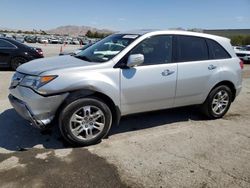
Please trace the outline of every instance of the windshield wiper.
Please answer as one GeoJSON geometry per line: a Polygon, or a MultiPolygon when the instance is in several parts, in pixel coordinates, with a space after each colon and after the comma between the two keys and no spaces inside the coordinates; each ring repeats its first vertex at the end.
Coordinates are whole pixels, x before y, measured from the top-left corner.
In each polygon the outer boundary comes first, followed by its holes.
{"type": "Polygon", "coordinates": [[[80,56],[74,55],[74,57],[75,57],[82,60],[90,62],[91,62],[93,61],[86,56],[80,56]]]}

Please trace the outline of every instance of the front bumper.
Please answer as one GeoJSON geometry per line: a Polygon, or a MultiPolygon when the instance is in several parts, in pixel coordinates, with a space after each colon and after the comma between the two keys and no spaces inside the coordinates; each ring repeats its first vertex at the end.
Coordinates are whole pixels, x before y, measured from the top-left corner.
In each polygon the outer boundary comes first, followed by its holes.
{"type": "Polygon", "coordinates": [[[32,125],[40,129],[42,129],[46,128],[46,126],[43,122],[39,120],[34,118],[34,116],[31,111],[32,110],[29,110],[28,106],[22,101],[16,98],[12,95],[10,94],[8,97],[11,104],[19,115],[30,122],[32,125]]]}
{"type": "Polygon", "coordinates": [[[245,61],[250,61],[250,56],[244,56],[239,58],[242,60],[245,61]]]}
{"type": "Polygon", "coordinates": [[[46,97],[40,95],[33,91],[32,89],[20,86],[18,86],[15,88],[10,89],[10,91],[9,100],[12,105],[20,116],[29,121],[35,127],[40,129],[44,129],[48,127],[48,125],[54,118],[57,110],[67,96],[68,94],[66,93],[59,95],[50,96],[46,97]]]}

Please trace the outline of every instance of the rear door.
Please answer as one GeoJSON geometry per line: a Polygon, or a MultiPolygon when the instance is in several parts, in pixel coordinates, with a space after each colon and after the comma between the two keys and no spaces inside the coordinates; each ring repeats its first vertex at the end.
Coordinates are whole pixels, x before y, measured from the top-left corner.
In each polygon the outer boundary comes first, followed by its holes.
{"type": "Polygon", "coordinates": [[[202,103],[207,96],[208,88],[219,80],[219,75],[221,64],[220,60],[215,60],[211,59],[212,52],[209,51],[209,45],[205,38],[190,36],[176,36],[177,47],[176,54],[177,59],[176,60],[178,67],[177,87],[176,90],[175,107],[202,103]]]}
{"type": "Polygon", "coordinates": [[[172,62],[172,36],[168,35],[160,35],[158,36],[154,36],[146,39],[136,46],[129,54],[144,54],[144,63],[139,66],[127,69],[121,69],[121,106],[123,115],[128,114],[139,112],[155,110],[160,109],[173,107],[176,86],[177,72],[177,64],[172,62]]]}
{"type": "Polygon", "coordinates": [[[3,39],[0,39],[0,66],[3,65],[7,65],[9,62],[11,57],[11,53],[12,55],[17,49],[17,47],[11,43],[3,39]]]}

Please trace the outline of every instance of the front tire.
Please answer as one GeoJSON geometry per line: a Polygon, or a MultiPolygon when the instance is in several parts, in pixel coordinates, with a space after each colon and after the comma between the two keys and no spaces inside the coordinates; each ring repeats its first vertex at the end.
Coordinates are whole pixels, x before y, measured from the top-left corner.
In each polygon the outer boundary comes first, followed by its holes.
{"type": "Polygon", "coordinates": [[[202,108],[203,113],[209,118],[213,119],[222,118],[227,112],[228,111],[232,101],[232,93],[231,89],[227,86],[226,85],[222,85],[213,89],[209,94],[205,102],[203,103],[202,108]]]}
{"type": "Polygon", "coordinates": [[[79,146],[85,146],[95,144],[101,141],[101,139],[107,135],[111,127],[112,121],[112,115],[111,111],[107,105],[101,100],[96,98],[82,98],[74,101],[69,104],[64,108],[60,114],[59,119],[59,127],[62,135],[65,140],[72,145],[79,146]]]}

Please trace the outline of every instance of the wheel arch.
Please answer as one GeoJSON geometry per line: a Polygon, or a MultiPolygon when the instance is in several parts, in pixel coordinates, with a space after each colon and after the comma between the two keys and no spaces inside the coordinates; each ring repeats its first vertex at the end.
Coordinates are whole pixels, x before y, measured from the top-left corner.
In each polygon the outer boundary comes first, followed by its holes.
{"type": "Polygon", "coordinates": [[[27,61],[29,61],[29,59],[23,55],[20,54],[16,54],[16,55],[10,57],[9,62],[10,66],[12,61],[12,60],[16,58],[22,58],[26,60],[27,61]]]}
{"type": "Polygon", "coordinates": [[[93,97],[97,98],[101,100],[105,103],[107,104],[111,111],[112,115],[112,126],[114,125],[118,125],[120,121],[121,115],[120,109],[114,102],[110,97],[103,93],[97,91],[86,89],[80,89],[82,90],[78,90],[70,92],[69,94],[57,110],[55,119],[58,120],[58,118],[62,109],[66,107],[67,105],[75,100],[80,98],[93,97]]]}
{"type": "Polygon", "coordinates": [[[223,81],[222,81],[218,83],[211,89],[209,93],[215,88],[219,86],[224,85],[228,86],[232,92],[232,96],[233,94],[232,98],[232,102],[235,100],[236,96],[236,90],[235,86],[231,81],[225,80],[223,81]]]}

